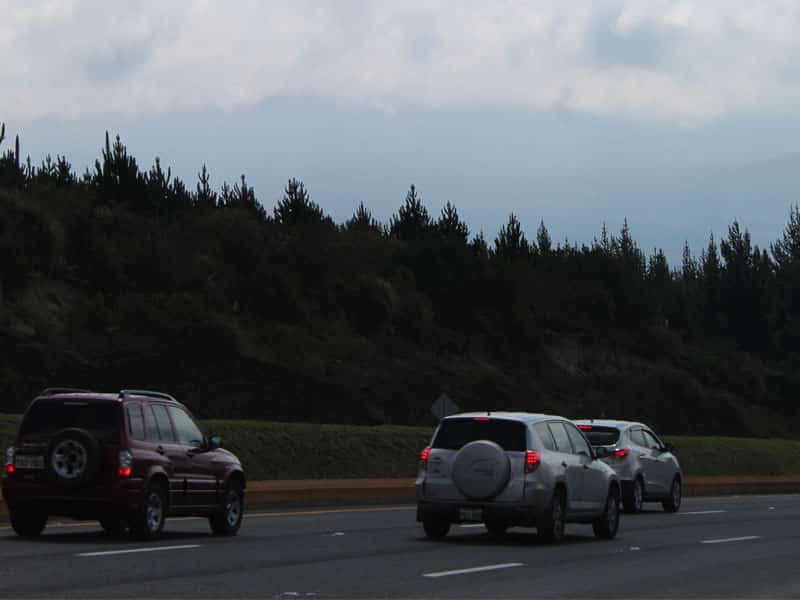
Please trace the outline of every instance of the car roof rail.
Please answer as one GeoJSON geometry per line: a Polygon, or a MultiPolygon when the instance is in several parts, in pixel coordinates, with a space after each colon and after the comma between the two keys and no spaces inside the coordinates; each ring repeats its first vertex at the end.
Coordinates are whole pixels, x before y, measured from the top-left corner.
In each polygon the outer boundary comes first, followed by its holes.
{"type": "Polygon", "coordinates": [[[85,389],[66,387],[49,387],[51,388],[46,388],[39,393],[39,396],[48,396],[57,394],[70,393],[91,393],[91,390],[85,389]]]}
{"type": "Polygon", "coordinates": [[[133,389],[124,389],[119,392],[120,397],[124,398],[127,396],[142,396],[162,399],[174,402],[177,402],[176,398],[169,394],[162,392],[149,390],[133,389]]]}

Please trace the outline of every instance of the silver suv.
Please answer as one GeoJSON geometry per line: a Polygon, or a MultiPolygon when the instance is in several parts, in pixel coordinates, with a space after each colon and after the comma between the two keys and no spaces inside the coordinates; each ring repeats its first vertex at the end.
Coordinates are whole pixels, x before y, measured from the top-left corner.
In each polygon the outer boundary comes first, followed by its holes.
{"type": "Polygon", "coordinates": [[[500,536],[511,526],[536,527],[539,536],[550,542],[558,542],[563,538],[566,522],[592,523],[596,537],[613,539],[618,531],[621,490],[615,471],[598,458],[607,455],[607,449],[594,450],[574,424],[562,417],[538,414],[500,412],[456,414],[443,419],[435,431],[430,446],[422,451],[416,487],[418,503],[417,517],[429,538],[441,538],[447,535],[452,523],[482,522],[491,534],[500,536]]]}
{"type": "Polygon", "coordinates": [[[615,420],[574,420],[596,450],[605,447],[610,455],[603,460],[615,470],[622,484],[623,500],[624,509],[628,512],[640,512],[644,501],[660,501],[667,512],[676,512],[680,508],[682,493],[682,471],[671,444],[662,442],[648,426],[641,423],[615,420]]]}

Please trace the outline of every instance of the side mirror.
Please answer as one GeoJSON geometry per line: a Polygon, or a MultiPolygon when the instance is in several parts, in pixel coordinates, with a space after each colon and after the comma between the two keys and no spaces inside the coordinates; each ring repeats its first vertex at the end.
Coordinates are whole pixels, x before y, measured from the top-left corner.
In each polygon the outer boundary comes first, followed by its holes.
{"type": "Polygon", "coordinates": [[[207,438],[206,448],[210,451],[215,450],[221,448],[222,444],[222,438],[218,435],[212,435],[207,438]]]}
{"type": "Polygon", "coordinates": [[[663,451],[672,453],[674,450],[674,446],[671,442],[666,442],[663,447],[662,450],[663,451]]]}
{"type": "Polygon", "coordinates": [[[600,459],[608,457],[610,455],[610,451],[607,447],[603,446],[599,446],[594,449],[596,458],[600,459]]]}

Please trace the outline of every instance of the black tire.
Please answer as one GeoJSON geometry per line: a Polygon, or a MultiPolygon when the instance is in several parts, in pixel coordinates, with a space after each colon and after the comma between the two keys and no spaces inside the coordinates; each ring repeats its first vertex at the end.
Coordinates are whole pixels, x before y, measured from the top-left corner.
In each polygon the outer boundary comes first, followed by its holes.
{"type": "Polygon", "coordinates": [[[682,498],[682,483],[680,478],[676,476],[673,480],[670,489],[670,494],[668,498],[662,501],[662,505],[665,512],[673,513],[678,511],[680,509],[682,498]]]}
{"type": "Polygon", "coordinates": [[[546,518],[546,522],[541,525],[537,525],[537,533],[539,538],[548,543],[553,544],[558,544],[563,540],[565,533],[566,501],[565,495],[561,488],[557,488],[554,492],[550,508],[550,513],[546,518]]]}
{"type": "Polygon", "coordinates": [[[489,521],[484,524],[489,534],[493,537],[502,537],[506,534],[508,527],[506,524],[493,521],[489,521]]]}
{"type": "Polygon", "coordinates": [[[637,513],[642,511],[644,491],[644,486],[641,477],[637,477],[633,482],[628,493],[623,496],[623,507],[626,513],[637,513]]]}
{"type": "Polygon", "coordinates": [[[592,523],[595,536],[602,539],[615,539],[619,528],[619,492],[615,486],[610,489],[607,497],[603,514],[592,523]]]}
{"type": "Polygon", "coordinates": [[[229,482],[224,493],[220,508],[214,514],[209,517],[209,522],[212,532],[217,535],[234,536],[237,534],[241,526],[244,512],[244,492],[241,483],[237,481],[229,482]]]}
{"type": "Polygon", "coordinates": [[[34,538],[39,536],[45,528],[48,518],[47,514],[35,510],[15,508],[9,509],[9,518],[13,529],[18,536],[26,538],[34,538]]]}
{"type": "Polygon", "coordinates": [[[105,517],[98,520],[104,531],[112,535],[121,535],[125,533],[128,527],[126,521],[117,517],[105,517]]]}
{"type": "Polygon", "coordinates": [[[426,536],[431,539],[442,539],[447,535],[450,529],[451,525],[448,521],[440,518],[428,517],[423,520],[423,526],[426,536]]]}
{"type": "Polygon", "coordinates": [[[101,456],[101,449],[98,440],[86,430],[78,428],[68,428],[58,432],[53,438],[48,447],[46,455],[46,469],[51,479],[58,485],[69,488],[76,488],[91,483],[95,478],[97,474],[101,456]]]}
{"type": "Polygon", "coordinates": [[[151,483],[145,492],[141,507],[133,514],[130,524],[131,534],[136,538],[142,540],[154,540],[160,537],[165,522],[168,507],[166,490],[164,486],[159,483],[151,483]]]}

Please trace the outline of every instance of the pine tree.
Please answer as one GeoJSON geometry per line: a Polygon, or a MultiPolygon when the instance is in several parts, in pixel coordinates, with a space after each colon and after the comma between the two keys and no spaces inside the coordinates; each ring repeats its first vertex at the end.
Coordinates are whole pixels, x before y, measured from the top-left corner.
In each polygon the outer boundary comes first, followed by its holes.
{"type": "Polygon", "coordinates": [[[483,230],[474,236],[470,243],[470,249],[477,258],[481,260],[488,260],[490,255],[488,246],[486,242],[483,230]]]}
{"type": "Polygon", "coordinates": [[[407,194],[403,205],[398,211],[397,215],[392,216],[390,223],[390,231],[392,235],[398,239],[405,241],[424,239],[428,235],[432,228],[431,219],[427,210],[424,206],[421,198],[417,193],[415,186],[412,184],[407,194]]]}
{"type": "Polygon", "coordinates": [[[194,199],[194,204],[199,208],[208,210],[216,207],[218,202],[218,195],[212,189],[210,183],[210,176],[204,163],[201,170],[198,174],[198,181],[196,185],[196,191],[194,199]]]}
{"type": "Polygon", "coordinates": [[[693,281],[697,279],[698,275],[698,265],[696,260],[692,254],[687,240],[685,240],[682,253],[682,260],[681,275],[685,281],[693,281]]]}
{"type": "Polygon", "coordinates": [[[540,255],[543,257],[549,257],[552,253],[552,241],[549,233],[542,219],[538,228],[536,241],[540,255]]]}
{"type": "Polygon", "coordinates": [[[378,235],[382,235],[384,231],[383,225],[374,218],[369,210],[364,205],[362,201],[354,213],[352,217],[345,222],[345,229],[351,231],[356,231],[373,233],[378,235]]]}
{"type": "Polygon", "coordinates": [[[469,230],[466,224],[461,221],[455,206],[448,202],[442,209],[439,219],[436,224],[436,228],[441,236],[446,239],[455,239],[465,244],[469,236],[469,230]]]}
{"type": "Polygon", "coordinates": [[[530,247],[522,229],[521,223],[512,211],[507,222],[501,229],[495,241],[494,255],[503,259],[512,259],[527,258],[530,254],[530,247]]]}
{"type": "Polygon", "coordinates": [[[293,178],[288,181],[282,199],[274,209],[274,217],[276,222],[285,226],[292,227],[299,225],[325,223],[331,220],[323,214],[321,207],[311,200],[309,194],[301,181],[293,178]]]}

